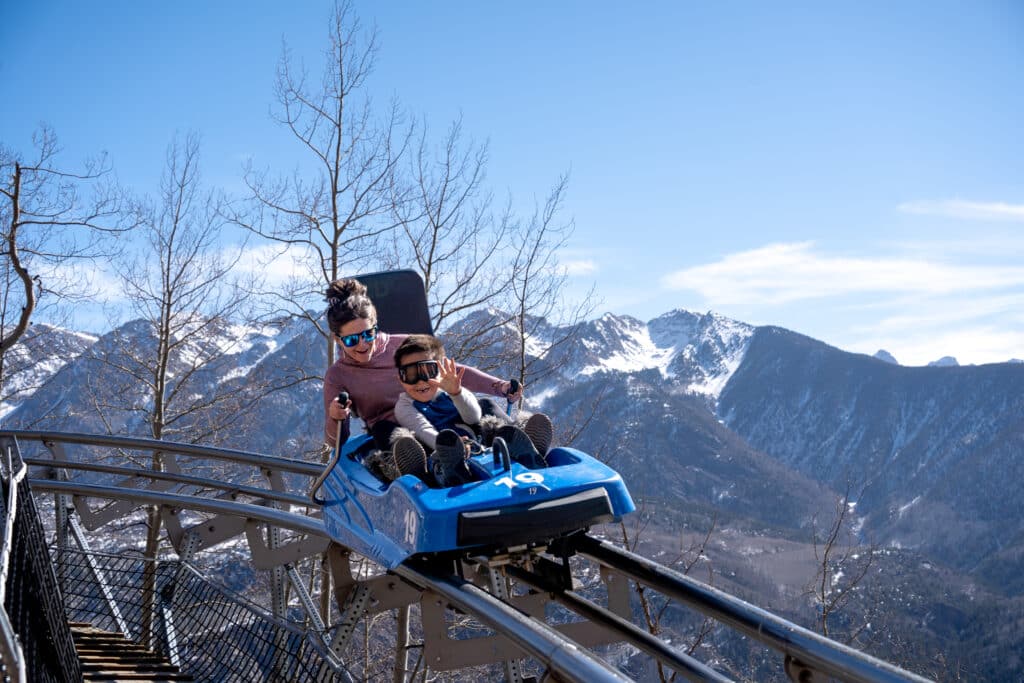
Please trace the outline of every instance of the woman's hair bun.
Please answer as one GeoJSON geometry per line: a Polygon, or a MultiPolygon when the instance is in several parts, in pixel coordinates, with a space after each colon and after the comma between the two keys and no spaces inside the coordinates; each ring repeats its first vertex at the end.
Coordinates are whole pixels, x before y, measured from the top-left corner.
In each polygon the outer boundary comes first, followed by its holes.
{"type": "Polygon", "coordinates": [[[377,316],[375,307],[368,295],[366,286],[355,278],[345,278],[333,281],[326,291],[327,311],[327,321],[332,332],[338,334],[340,327],[349,321],[358,318],[370,320],[375,324],[377,316]]]}
{"type": "Polygon", "coordinates": [[[353,296],[363,296],[367,294],[367,289],[365,285],[353,278],[338,279],[331,283],[327,290],[326,295],[328,299],[334,298],[343,300],[353,296]]]}

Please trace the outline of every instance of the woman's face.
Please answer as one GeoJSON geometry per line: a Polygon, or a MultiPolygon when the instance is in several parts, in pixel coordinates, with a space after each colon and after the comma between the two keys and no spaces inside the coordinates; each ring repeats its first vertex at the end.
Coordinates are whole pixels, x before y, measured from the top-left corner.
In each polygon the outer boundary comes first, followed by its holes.
{"type": "Polygon", "coordinates": [[[364,364],[369,362],[375,350],[376,342],[375,334],[365,333],[375,327],[375,321],[361,318],[357,318],[342,325],[335,338],[337,343],[347,357],[355,363],[364,364]],[[349,347],[344,342],[347,336],[350,343],[356,337],[356,343],[349,347]],[[367,341],[367,336],[371,337],[371,341],[367,341]]]}

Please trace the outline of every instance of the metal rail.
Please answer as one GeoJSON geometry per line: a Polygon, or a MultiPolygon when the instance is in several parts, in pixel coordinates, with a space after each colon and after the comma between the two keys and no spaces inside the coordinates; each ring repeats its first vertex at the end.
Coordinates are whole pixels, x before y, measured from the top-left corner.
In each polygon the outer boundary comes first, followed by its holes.
{"type": "Polygon", "coordinates": [[[391,571],[415,586],[435,592],[455,607],[473,615],[511,640],[542,664],[559,679],[576,683],[621,683],[632,680],[544,623],[530,617],[471,583],[455,576],[446,576],[434,573],[426,568],[405,563],[391,571]]]}
{"type": "Polygon", "coordinates": [[[208,458],[305,475],[316,476],[321,474],[324,466],[295,459],[251,453],[243,451],[150,439],[65,432],[22,430],[0,430],[0,436],[11,436],[24,442],[33,441],[63,443],[122,448],[133,450],[146,450],[208,458]]]}
{"type": "Polygon", "coordinates": [[[871,683],[929,683],[926,679],[801,627],[742,600],[628,551],[617,548],[603,541],[585,536],[576,541],[575,548],[580,554],[622,573],[636,581],[720,621],[756,640],[766,644],[816,671],[848,681],[871,683]]]}
{"type": "Polygon", "coordinates": [[[3,512],[4,516],[0,531],[0,663],[5,674],[14,683],[20,683],[26,680],[26,665],[22,648],[4,606],[11,551],[14,541],[15,518],[18,513],[18,486],[28,469],[9,445],[4,447],[0,466],[4,487],[7,493],[3,512]]]}
{"type": "Polygon", "coordinates": [[[617,632],[623,640],[643,651],[675,670],[689,680],[704,683],[732,683],[732,679],[726,677],[689,655],[674,648],[660,639],[610,611],[584,598],[574,591],[561,589],[520,568],[511,565],[506,568],[518,580],[550,594],[555,600],[589,620],[602,625],[617,632]]]}
{"type": "Polygon", "coordinates": [[[149,490],[41,479],[28,479],[34,491],[102,498],[114,500],[126,500],[143,504],[166,506],[240,517],[268,523],[274,526],[329,539],[322,520],[258,505],[189,495],[149,490]]]}
{"type": "Polygon", "coordinates": [[[3,537],[3,571],[0,577],[0,618],[3,634],[0,656],[5,680],[81,680],[81,672],[71,632],[66,622],[57,581],[46,546],[45,536],[26,475],[27,471],[17,441],[12,438],[0,437],[2,484],[5,494],[3,537]]]}
{"type": "Polygon", "coordinates": [[[57,460],[46,458],[25,458],[25,463],[32,466],[41,466],[68,470],[87,471],[119,475],[127,477],[142,478],[184,484],[206,489],[219,490],[229,494],[238,494],[296,505],[310,505],[310,499],[303,496],[257,487],[231,483],[208,478],[147,469],[133,468],[65,460],[57,460]]]}

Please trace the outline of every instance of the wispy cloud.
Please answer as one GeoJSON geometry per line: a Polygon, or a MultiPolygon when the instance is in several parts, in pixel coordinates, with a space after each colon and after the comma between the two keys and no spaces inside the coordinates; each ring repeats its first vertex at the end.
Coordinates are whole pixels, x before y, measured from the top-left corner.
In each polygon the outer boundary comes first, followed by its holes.
{"type": "Polygon", "coordinates": [[[562,261],[561,264],[567,274],[571,276],[585,275],[597,272],[598,268],[596,262],[589,260],[570,260],[566,261],[562,261]]]}
{"type": "Polygon", "coordinates": [[[112,272],[109,264],[101,260],[68,260],[49,266],[44,266],[39,273],[40,278],[52,289],[65,289],[78,296],[88,296],[101,303],[116,301],[123,297],[120,278],[112,272]]]}
{"type": "Polygon", "coordinates": [[[236,267],[240,272],[260,275],[267,285],[278,285],[295,278],[309,278],[312,270],[319,261],[315,253],[309,248],[293,245],[284,246],[278,245],[261,245],[254,247],[248,247],[239,252],[237,247],[229,247],[227,259],[237,260],[236,267]]]}
{"type": "Polygon", "coordinates": [[[896,208],[903,213],[931,215],[973,220],[996,220],[1024,222],[1024,205],[1001,202],[981,202],[956,199],[952,200],[921,200],[902,203],[896,208]]]}
{"type": "Polygon", "coordinates": [[[932,259],[890,256],[864,257],[833,255],[817,250],[813,242],[770,244],[760,248],[728,255],[716,262],[677,271],[662,277],[662,286],[672,290],[692,290],[702,295],[712,307],[739,303],[777,305],[804,300],[872,293],[909,293],[934,295],[1024,286],[1024,267],[955,264],[932,259]]]}
{"type": "Polygon", "coordinates": [[[727,255],[716,261],[680,270],[661,278],[664,289],[697,293],[708,307],[754,322],[782,325],[850,350],[871,353],[883,347],[905,364],[922,365],[946,355],[956,356],[961,363],[999,362],[1024,356],[1024,268],[1012,254],[950,248],[950,243],[875,245],[876,255],[830,253],[812,242],[773,244],[727,255]]]}
{"type": "Polygon", "coordinates": [[[1018,327],[1024,334],[1024,292],[999,296],[947,299],[939,305],[923,306],[921,301],[907,301],[901,311],[864,325],[852,325],[851,330],[856,333],[891,334],[895,335],[924,330],[964,328],[989,319],[997,319],[1010,326],[1018,327]]]}

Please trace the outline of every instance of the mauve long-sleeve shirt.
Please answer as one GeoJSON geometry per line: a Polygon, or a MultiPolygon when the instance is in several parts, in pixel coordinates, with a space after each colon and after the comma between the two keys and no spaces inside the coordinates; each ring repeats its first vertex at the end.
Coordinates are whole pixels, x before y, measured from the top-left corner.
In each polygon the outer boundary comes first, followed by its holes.
{"type": "MultiPolygon", "coordinates": [[[[368,427],[381,420],[395,420],[394,409],[398,398],[404,391],[394,363],[394,353],[407,335],[380,332],[375,342],[375,350],[368,363],[356,363],[350,360],[344,351],[340,351],[338,360],[326,370],[323,385],[323,400],[325,420],[325,438],[327,443],[334,447],[338,428],[338,422],[329,416],[329,405],[342,390],[348,392],[355,411],[368,427]]],[[[501,396],[506,382],[474,368],[465,365],[466,370],[461,383],[472,392],[501,396]]],[[[347,419],[341,428],[341,437],[343,441],[348,438],[350,431],[347,419]]]]}

